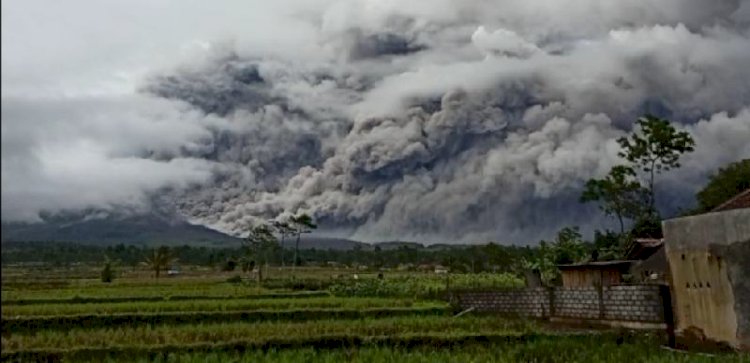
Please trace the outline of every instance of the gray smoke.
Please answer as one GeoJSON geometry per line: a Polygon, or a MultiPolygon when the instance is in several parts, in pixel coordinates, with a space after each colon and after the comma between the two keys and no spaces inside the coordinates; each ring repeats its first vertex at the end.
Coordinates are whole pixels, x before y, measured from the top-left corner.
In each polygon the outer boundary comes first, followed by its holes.
{"type": "MultiPolygon", "coordinates": [[[[594,1],[501,1],[491,5],[483,1],[326,1],[316,8],[292,1],[285,5],[299,11],[268,14],[295,29],[274,28],[280,41],[270,52],[264,43],[243,42],[241,33],[230,43],[214,44],[204,55],[161,67],[138,79],[140,96],[192,116],[185,128],[196,132],[173,137],[175,146],[166,148],[151,143],[127,148],[142,163],[190,163],[191,178],[177,185],[170,176],[140,191],[149,204],[170,205],[191,221],[231,233],[242,234],[250,223],[304,211],[316,217],[325,233],[367,240],[411,239],[432,242],[497,240],[503,242],[529,243],[549,236],[564,225],[581,225],[586,232],[613,225],[592,206],[581,206],[576,199],[587,178],[602,176],[619,160],[616,139],[629,131],[638,116],[649,112],[675,121],[696,138],[697,150],[684,158],[683,168],[659,179],[659,206],[669,215],[692,204],[692,195],[719,166],[750,155],[750,1],[711,1],[687,0],[610,2],[594,1]]],[[[28,211],[66,209],[62,201],[57,205],[36,205],[28,211]]],[[[6,168],[6,137],[3,131],[3,172],[6,168]]],[[[13,182],[3,177],[3,196],[5,187],[13,182]]],[[[72,208],[96,205],[95,200],[72,208]]]]}

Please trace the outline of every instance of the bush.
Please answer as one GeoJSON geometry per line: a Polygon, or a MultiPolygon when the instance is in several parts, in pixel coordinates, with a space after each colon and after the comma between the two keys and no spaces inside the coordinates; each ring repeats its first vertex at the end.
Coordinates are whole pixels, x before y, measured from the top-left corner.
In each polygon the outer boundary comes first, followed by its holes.
{"type": "Polygon", "coordinates": [[[105,283],[111,283],[114,279],[114,272],[111,266],[111,263],[107,262],[101,272],[101,281],[105,283]]]}
{"type": "Polygon", "coordinates": [[[226,282],[236,284],[238,284],[242,282],[242,280],[241,276],[237,275],[231,277],[226,280],[226,282]]]}
{"type": "Polygon", "coordinates": [[[228,259],[222,266],[222,271],[233,271],[235,270],[237,266],[237,262],[231,259],[228,259]]]}

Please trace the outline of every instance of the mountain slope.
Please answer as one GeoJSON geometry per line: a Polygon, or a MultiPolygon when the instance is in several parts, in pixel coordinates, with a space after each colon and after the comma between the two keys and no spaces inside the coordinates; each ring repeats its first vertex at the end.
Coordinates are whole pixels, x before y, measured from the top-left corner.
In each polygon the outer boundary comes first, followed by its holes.
{"type": "MultiPolygon", "coordinates": [[[[194,225],[180,219],[153,214],[136,216],[93,218],[84,218],[79,216],[51,217],[40,223],[1,223],[2,242],[35,241],[62,241],[102,245],[126,244],[149,245],[197,245],[221,247],[239,246],[241,239],[198,225],[194,225]]],[[[301,238],[300,249],[326,249],[347,250],[352,249],[357,245],[367,246],[360,242],[339,238],[318,237],[306,235],[301,238]]],[[[289,237],[285,242],[285,248],[293,248],[295,240],[289,237]]]]}

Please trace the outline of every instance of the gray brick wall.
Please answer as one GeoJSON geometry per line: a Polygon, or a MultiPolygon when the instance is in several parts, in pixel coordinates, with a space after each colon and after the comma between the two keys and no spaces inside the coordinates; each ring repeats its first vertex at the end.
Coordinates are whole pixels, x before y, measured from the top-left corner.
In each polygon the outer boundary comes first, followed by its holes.
{"type": "Polygon", "coordinates": [[[658,285],[623,285],[619,286],[602,287],[601,293],[596,287],[576,288],[531,288],[519,290],[459,292],[457,296],[460,307],[464,309],[473,307],[478,311],[537,317],[551,317],[638,322],[648,322],[659,323],[664,322],[664,315],[662,301],[658,285]]]}
{"type": "Polygon", "coordinates": [[[555,316],[569,318],[596,319],[600,317],[599,304],[599,292],[595,287],[589,288],[557,288],[553,290],[554,298],[553,302],[555,310],[555,316]]]}
{"type": "Polygon", "coordinates": [[[473,307],[478,311],[503,313],[508,314],[514,314],[537,317],[550,317],[550,304],[548,292],[546,288],[528,288],[530,289],[503,291],[469,292],[458,293],[459,305],[464,309],[473,307]]]}
{"type": "Polygon", "coordinates": [[[630,286],[614,286],[603,288],[603,318],[611,320],[654,322],[664,322],[664,316],[663,306],[658,285],[634,285],[630,286]]]}

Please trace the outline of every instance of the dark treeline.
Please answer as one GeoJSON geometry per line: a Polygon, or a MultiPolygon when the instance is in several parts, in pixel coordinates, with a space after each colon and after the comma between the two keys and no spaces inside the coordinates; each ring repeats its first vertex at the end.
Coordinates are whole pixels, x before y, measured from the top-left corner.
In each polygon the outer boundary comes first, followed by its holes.
{"type": "MultiPolygon", "coordinates": [[[[483,245],[466,245],[442,246],[438,248],[420,247],[412,245],[383,249],[378,246],[368,249],[357,248],[350,250],[326,250],[308,249],[299,251],[298,265],[319,266],[329,265],[354,267],[363,266],[370,268],[386,268],[411,267],[416,269],[424,265],[442,265],[455,272],[519,272],[523,267],[523,261],[533,260],[541,252],[539,247],[504,246],[491,243],[483,245]]],[[[100,246],[61,242],[11,242],[3,245],[2,264],[41,264],[49,266],[66,266],[77,263],[99,265],[108,259],[116,262],[120,267],[139,266],[144,262],[153,248],[131,245],[100,246]]],[[[211,267],[217,269],[231,269],[244,255],[243,247],[226,248],[196,247],[187,245],[169,248],[176,260],[177,265],[193,265],[211,267]]],[[[269,259],[269,265],[282,266],[282,250],[277,250],[269,259]]],[[[294,249],[286,249],[283,253],[286,264],[290,266],[294,253],[294,249]]]]}
{"type": "MultiPolygon", "coordinates": [[[[148,264],[158,272],[171,264],[204,266],[227,270],[258,265],[343,265],[351,267],[365,266],[372,269],[404,267],[417,269],[421,265],[443,265],[453,272],[510,272],[519,274],[525,270],[539,270],[546,281],[553,281],[560,275],[555,265],[596,260],[613,260],[625,258],[629,244],[637,237],[661,237],[660,215],[653,209],[653,190],[644,189],[631,179],[633,170],[613,167],[613,174],[607,179],[589,181],[581,201],[598,201],[604,213],[617,216],[620,222],[620,231],[596,231],[593,240],[585,241],[577,227],[562,228],[552,241],[541,241],[534,247],[507,246],[491,243],[483,245],[445,245],[426,247],[416,244],[384,244],[364,247],[360,245],[350,250],[299,250],[299,237],[317,227],[307,215],[296,216],[288,223],[270,226],[256,226],[244,241],[228,248],[183,246],[158,248],[130,245],[102,246],[57,242],[4,242],[2,248],[2,264],[40,264],[48,266],[65,266],[77,263],[98,264],[113,263],[121,267],[148,264]],[[625,229],[624,219],[633,219],[631,228],[625,229]],[[282,245],[294,247],[282,250],[280,246],[285,238],[287,243],[282,245]],[[628,199],[636,196],[637,203],[628,199]]],[[[691,214],[707,212],[749,187],[750,173],[750,158],[725,165],[709,178],[708,184],[697,193],[698,207],[683,214],[691,214]]],[[[663,121],[658,121],[658,127],[668,127],[663,121]]]]}

